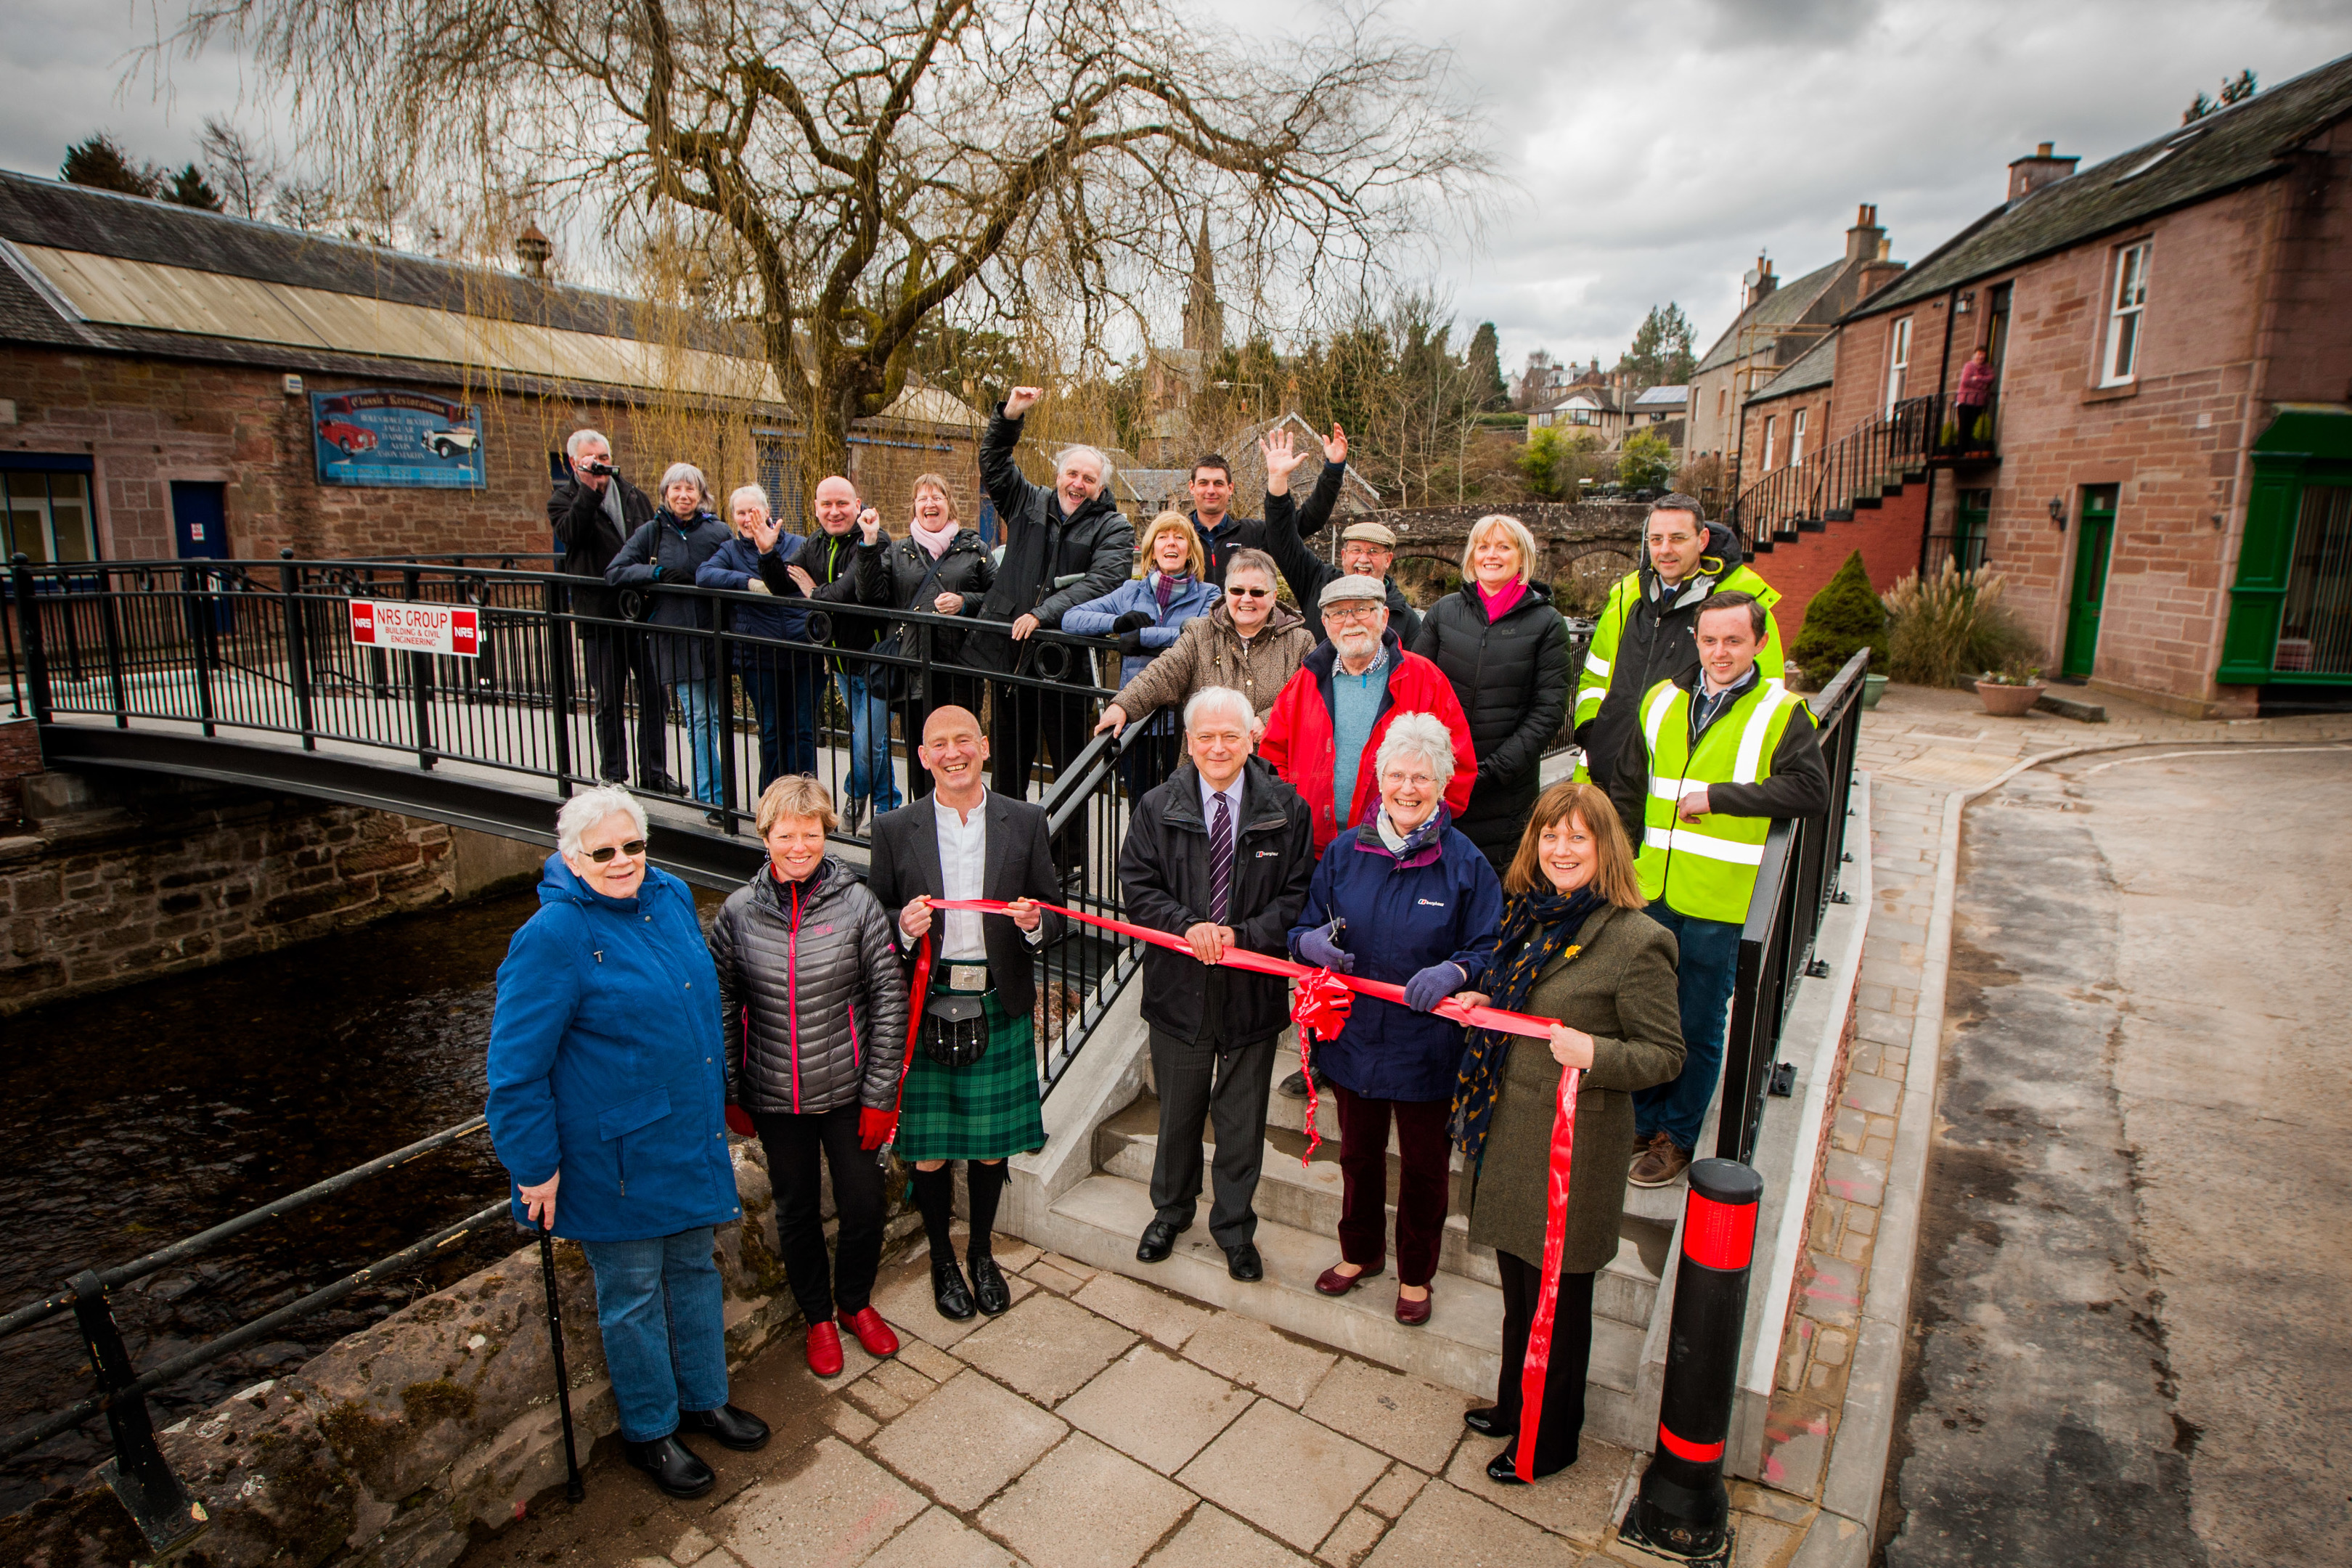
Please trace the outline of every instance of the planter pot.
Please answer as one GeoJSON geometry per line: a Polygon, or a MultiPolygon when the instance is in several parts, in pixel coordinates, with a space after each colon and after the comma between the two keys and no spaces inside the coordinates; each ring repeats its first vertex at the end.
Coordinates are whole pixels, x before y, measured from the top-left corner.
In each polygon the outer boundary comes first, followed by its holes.
{"type": "Polygon", "coordinates": [[[1978,680],[1974,686],[1985,709],[1990,715],[2003,717],[2021,717],[2032,710],[2046,689],[2045,685],[2038,682],[2031,685],[2007,685],[1978,680]]]}
{"type": "Polygon", "coordinates": [[[1864,680],[1864,692],[1861,700],[1862,707],[1865,710],[1876,709],[1889,682],[1889,676],[1865,674],[1864,680]]]}

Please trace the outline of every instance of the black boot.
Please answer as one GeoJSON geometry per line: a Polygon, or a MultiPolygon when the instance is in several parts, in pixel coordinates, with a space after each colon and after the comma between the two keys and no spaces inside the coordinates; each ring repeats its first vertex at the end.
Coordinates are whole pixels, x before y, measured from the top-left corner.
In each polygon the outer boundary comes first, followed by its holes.
{"type": "Polygon", "coordinates": [[[709,1411],[682,1413],[680,1430],[710,1435],[729,1449],[743,1452],[757,1451],[770,1440],[771,1429],[765,1422],[753,1415],[730,1404],[709,1411]]]}
{"type": "Polygon", "coordinates": [[[716,1478],[712,1470],[675,1435],[651,1442],[625,1442],[625,1457],[631,1465],[647,1473],[662,1491],[674,1498],[689,1499],[703,1495],[714,1486],[716,1478]]]}

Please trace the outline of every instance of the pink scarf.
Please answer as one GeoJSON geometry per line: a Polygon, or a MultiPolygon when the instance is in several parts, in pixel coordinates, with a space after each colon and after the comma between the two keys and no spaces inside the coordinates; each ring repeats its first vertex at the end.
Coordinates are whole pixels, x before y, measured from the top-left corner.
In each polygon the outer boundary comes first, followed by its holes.
{"type": "Polygon", "coordinates": [[[1490,623],[1496,621],[1512,609],[1526,593],[1526,585],[1515,580],[1507,584],[1499,591],[1490,591],[1482,584],[1477,585],[1477,591],[1484,605],[1490,623]]]}
{"type": "Polygon", "coordinates": [[[928,529],[918,520],[910,520],[910,536],[925,549],[936,560],[942,556],[961,529],[957,523],[950,521],[941,530],[935,531],[928,529]]]}

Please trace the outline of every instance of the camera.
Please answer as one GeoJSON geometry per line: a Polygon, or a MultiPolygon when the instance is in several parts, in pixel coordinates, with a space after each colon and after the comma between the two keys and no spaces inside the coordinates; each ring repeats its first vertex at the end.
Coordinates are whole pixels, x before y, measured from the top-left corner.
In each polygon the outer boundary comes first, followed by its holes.
{"type": "Polygon", "coordinates": [[[608,461],[594,459],[589,459],[580,465],[581,471],[591,476],[611,476],[618,473],[616,468],[608,461]]]}

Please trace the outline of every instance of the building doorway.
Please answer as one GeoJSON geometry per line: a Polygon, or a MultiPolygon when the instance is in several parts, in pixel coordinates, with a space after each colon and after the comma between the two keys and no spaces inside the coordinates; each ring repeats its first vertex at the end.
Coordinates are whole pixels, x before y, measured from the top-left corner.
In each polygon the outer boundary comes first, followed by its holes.
{"type": "Polygon", "coordinates": [[[2109,574],[2119,486],[2085,486],[2080,491],[2077,547],[2061,673],[2066,679],[2082,680],[2094,673],[2105,584],[2109,574]]]}
{"type": "Polygon", "coordinates": [[[1963,489],[1957,493],[1952,553],[1958,571],[1974,573],[1984,566],[1992,494],[1989,488],[1963,489]]]}
{"type": "Polygon", "coordinates": [[[2272,662],[2274,673],[2299,676],[2352,676],[2352,484],[2310,484],[2304,489],[2278,634],[2272,662]]]}
{"type": "Polygon", "coordinates": [[[217,482],[173,481],[171,485],[175,554],[181,560],[222,560],[229,555],[226,523],[225,484],[217,482]]]}

